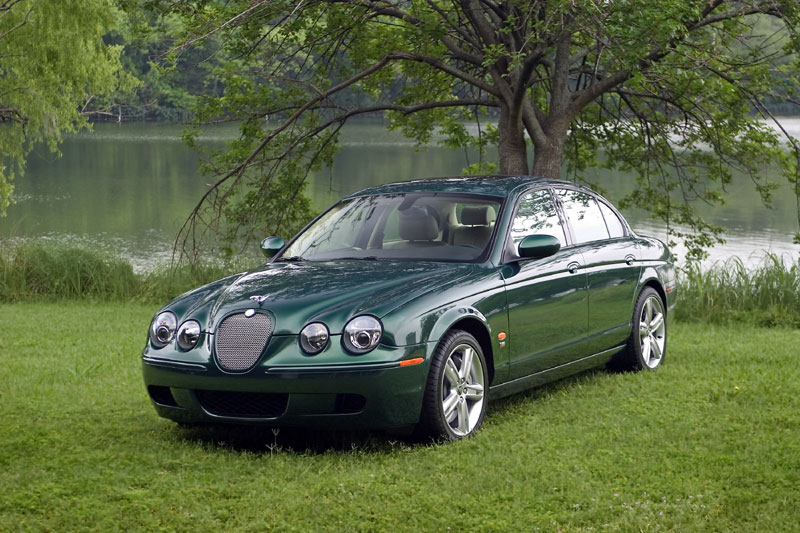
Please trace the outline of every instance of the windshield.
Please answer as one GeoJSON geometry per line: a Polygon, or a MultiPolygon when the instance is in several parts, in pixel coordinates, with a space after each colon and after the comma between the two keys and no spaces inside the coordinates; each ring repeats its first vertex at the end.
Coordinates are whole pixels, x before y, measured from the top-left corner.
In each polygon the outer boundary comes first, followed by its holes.
{"type": "Polygon", "coordinates": [[[377,260],[382,259],[407,259],[466,262],[478,260],[487,249],[494,231],[496,215],[500,207],[500,198],[462,194],[427,194],[416,193],[361,197],[345,200],[334,206],[301,234],[275,261],[325,261],[341,259],[377,260]]]}

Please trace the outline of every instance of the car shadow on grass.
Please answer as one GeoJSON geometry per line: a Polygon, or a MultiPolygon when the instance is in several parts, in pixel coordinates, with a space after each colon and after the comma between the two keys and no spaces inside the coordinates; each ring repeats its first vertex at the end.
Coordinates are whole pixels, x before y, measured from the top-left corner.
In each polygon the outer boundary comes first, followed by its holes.
{"type": "MultiPolygon", "coordinates": [[[[170,437],[181,441],[195,443],[218,449],[269,455],[279,453],[316,455],[334,452],[352,452],[381,454],[446,443],[417,435],[410,427],[386,431],[352,430],[324,430],[288,427],[272,427],[218,424],[200,424],[196,425],[172,425],[170,437]]],[[[560,391],[574,387],[616,372],[598,367],[551,383],[491,402],[487,415],[489,420],[500,421],[511,415],[523,404],[552,396],[560,391]]]]}
{"type": "Polygon", "coordinates": [[[565,377],[555,381],[502,398],[492,401],[487,414],[488,418],[507,415],[523,404],[553,396],[558,392],[572,388],[611,375],[622,372],[617,369],[598,367],[565,377]]]}
{"type": "Polygon", "coordinates": [[[418,445],[430,443],[432,441],[416,438],[408,428],[389,432],[361,430],[321,430],[287,427],[270,427],[211,424],[193,426],[175,426],[171,436],[179,440],[201,444],[214,448],[267,455],[279,453],[318,455],[333,452],[389,453],[395,451],[412,448],[418,445]]]}

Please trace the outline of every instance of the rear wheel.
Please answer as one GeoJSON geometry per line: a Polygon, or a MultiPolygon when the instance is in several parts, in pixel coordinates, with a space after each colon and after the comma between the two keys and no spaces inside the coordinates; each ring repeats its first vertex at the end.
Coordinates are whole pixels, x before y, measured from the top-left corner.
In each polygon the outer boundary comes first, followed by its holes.
{"type": "Polygon", "coordinates": [[[419,429],[423,434],[433,437],[444,437],[450,440],[458,440],[472,434],[480,428],[486,413],[488,384],[488,373],[484,356],[477,340],[471,334],[455,329],[444,336],[434,354],[426,386],[419,429]]]}
{"type": "Polygon", "coordinates": [[[623,367],[628,370],[647,370],[654,369],[661,365],[664,359],[666,348],[667,329],[665,308],[659,293],[651,287],[646,287],[639,295],[634,311],[632,332],[621,361],[623,367]]]}

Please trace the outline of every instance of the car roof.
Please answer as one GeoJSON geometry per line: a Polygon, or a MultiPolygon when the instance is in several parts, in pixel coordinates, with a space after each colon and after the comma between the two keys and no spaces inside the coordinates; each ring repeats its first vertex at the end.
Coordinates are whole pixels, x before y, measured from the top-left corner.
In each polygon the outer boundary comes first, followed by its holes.
{"type": "Polygon", "coordinates": [[[532,176],[504,175],[493,175],[489,176],[465,176],[419,179],[410,181],[391,183],[367,188],[350,194],[346,198],[366,196],[411,193],[428,193],[433,192],[478,194],[501,197],[506,197],[516,189],[536,185],[575,185],[570,182],[540,178],[532,176]]]}

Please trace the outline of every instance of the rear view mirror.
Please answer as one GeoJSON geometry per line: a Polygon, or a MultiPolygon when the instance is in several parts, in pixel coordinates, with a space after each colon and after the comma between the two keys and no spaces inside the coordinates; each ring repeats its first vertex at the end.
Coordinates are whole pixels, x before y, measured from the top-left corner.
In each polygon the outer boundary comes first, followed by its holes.
{"type": "Polygon", "coordinates": [[[285,241],[281,237],[277,236],[271,236],[264,239],[261,243],[261,247],[262,251],[267,259],[270,259],[276,255],[285,245],[285,241]]]}
{"type": "Polygon", "coordinates": [[[518,247],[518,253],[521,258],[543,258],[548,257],[554,254],[560,249],[561,245],[557,238],[549,235],[529,235],[522,239],[518,247]]]}

